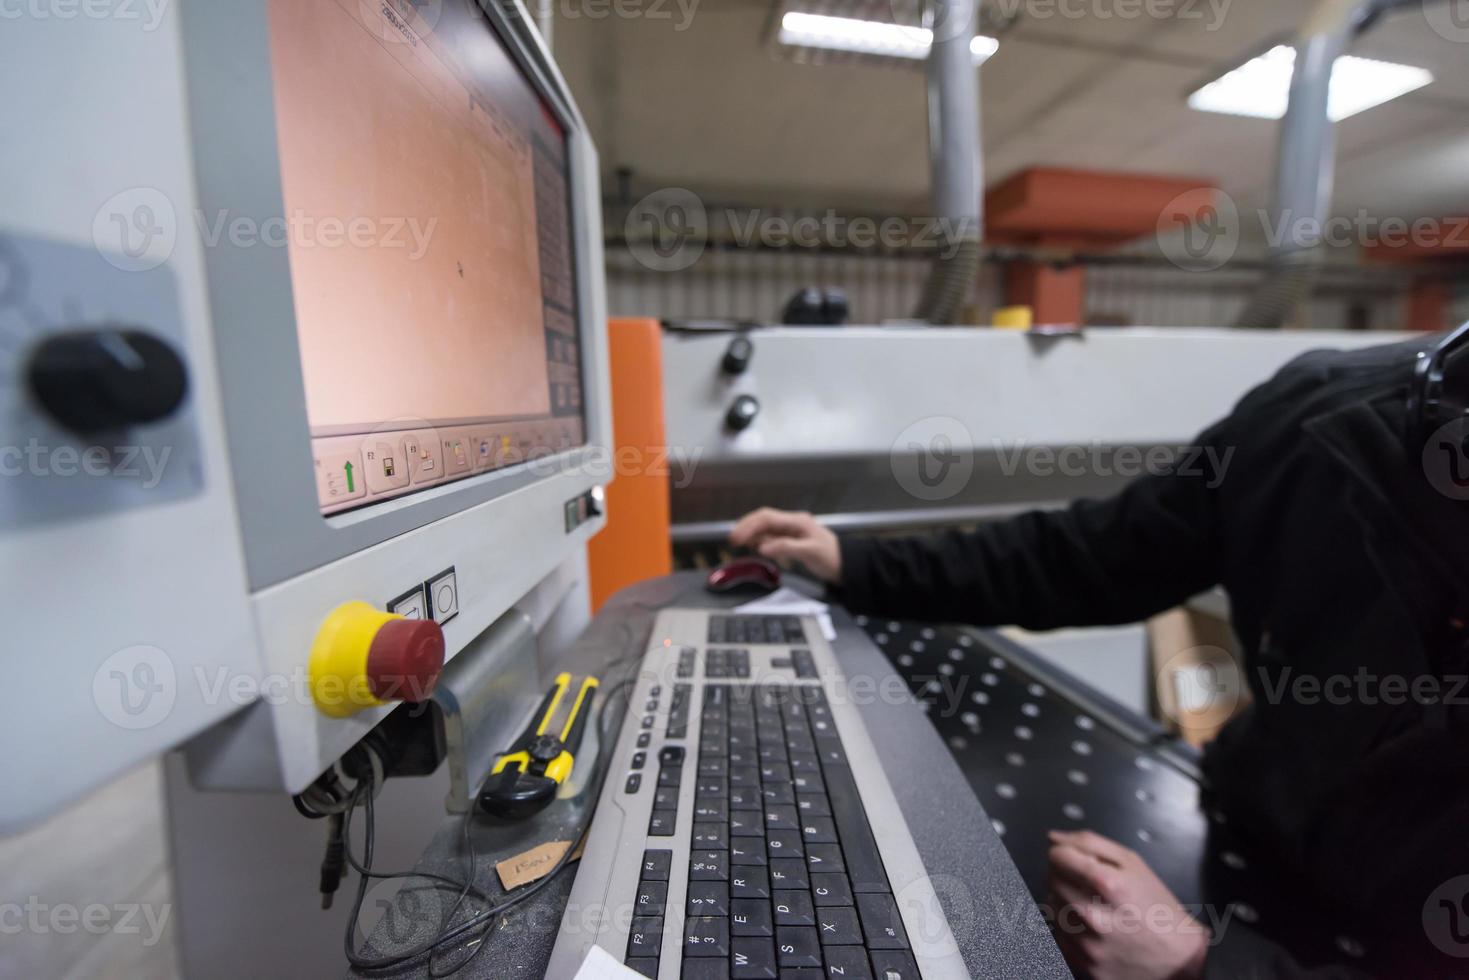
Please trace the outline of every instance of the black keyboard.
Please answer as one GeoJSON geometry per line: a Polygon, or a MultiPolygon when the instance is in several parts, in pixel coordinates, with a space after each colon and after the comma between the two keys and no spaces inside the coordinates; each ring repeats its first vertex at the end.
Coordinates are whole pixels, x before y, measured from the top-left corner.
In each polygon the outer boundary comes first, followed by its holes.
{"type": "MultiPolygon", "coordinates": [[[[665,747],[658,756],[657,785],[626,954],[626,965],[649,977],[658,976],[671,877],[687,876],[680,976],[686,980],[761,978],[768,980],[864,980],[917,980],[919,974],[863,804],[823,689],[816,685],[706,683],[698,707],[702,719],[697,757],[678,747],[665,747]],[[692,834],[686,867],[674,868],[675,851],[658,843],[677,832],[679,790],[686,779],[695,781],[692,834]]],[[[710,643],[804,643],[800,620],[793,617],[710,617],[710,643]],[[782,639],[746,640],[742,635],[772,636],[773,629],[782,639]]]]}

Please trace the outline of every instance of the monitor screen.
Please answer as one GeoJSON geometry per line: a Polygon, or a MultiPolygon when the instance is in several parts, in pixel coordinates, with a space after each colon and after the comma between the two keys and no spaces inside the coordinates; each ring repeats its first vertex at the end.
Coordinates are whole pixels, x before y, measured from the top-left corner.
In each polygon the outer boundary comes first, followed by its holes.
{"type": "Polygon", "coordinates": [[[269,0],[269,23],[288,250],[319,504],[324,514],[367,506],[584,444],[585,432],[573,262],[566,133],[472,0],[269,0]]]}

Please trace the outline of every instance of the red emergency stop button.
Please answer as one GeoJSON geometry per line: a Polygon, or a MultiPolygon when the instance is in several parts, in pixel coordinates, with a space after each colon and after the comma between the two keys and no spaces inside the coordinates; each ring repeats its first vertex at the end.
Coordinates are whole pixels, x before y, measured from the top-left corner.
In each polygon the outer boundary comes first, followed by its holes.
{"type": "Polygon", "coordinates": [[[442,628],[432,620],[395,619],[385,623],[380,627],[369,645],[366,668],[369,687],[373,695],[381,701],[403,700],[424,701],[430,696],[443,667],[445,644],[442,628]]]}
{"type": "Polygon", "coordinates": [[[345,717],[364,709],[397,700],[422,701],[430,696],[443,667],[445,645],[441,627],[431,620],[410,620],[396,614],[383,612],[364,602],[348,602],[334,609],[322,624],[312,646],[309,666],[310,686],[314,702],[323,713],[333,717],[345,717]]]}

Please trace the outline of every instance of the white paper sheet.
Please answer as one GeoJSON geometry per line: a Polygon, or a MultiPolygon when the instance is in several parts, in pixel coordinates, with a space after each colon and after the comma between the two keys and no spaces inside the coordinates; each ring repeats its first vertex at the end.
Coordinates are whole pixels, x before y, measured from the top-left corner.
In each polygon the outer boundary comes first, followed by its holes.
{"type": "Polygon", "coordinates": [[[575,975],[574,980],[645,980],[643,975],[625,966],[600,946],[593,946],[575,975]]]}
{"type": "Polygon", "coordinates": [[[804,615],[811,615],[816,617],[825,638],[828,642],[835,640],[835,631],[830,617],[828,605],[788,587],[781,587],[770,594],[737,607],[736,611],[746,613],[804,615]]]}

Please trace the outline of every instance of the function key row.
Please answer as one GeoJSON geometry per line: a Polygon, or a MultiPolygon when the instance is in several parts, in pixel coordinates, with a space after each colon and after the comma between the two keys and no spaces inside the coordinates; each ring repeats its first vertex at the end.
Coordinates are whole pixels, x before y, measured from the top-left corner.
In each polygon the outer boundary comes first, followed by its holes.
{"type": "Polygon", "coordinates": [[[731,645],[773,644],[780,645],[800,645],[806,642],[805,634],[800,617],[791,615],[724,614],[710,616],[708,622],[707,640],[708,644],[731,645]]]}

